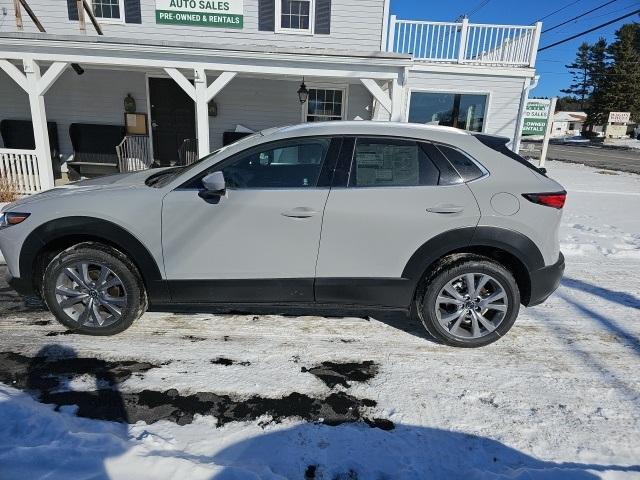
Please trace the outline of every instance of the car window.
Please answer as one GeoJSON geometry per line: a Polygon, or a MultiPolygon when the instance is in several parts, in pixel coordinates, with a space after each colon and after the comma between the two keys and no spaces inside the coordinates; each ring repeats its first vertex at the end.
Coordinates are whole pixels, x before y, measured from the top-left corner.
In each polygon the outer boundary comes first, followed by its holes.
{"type": "Polygon", "coordinates": [[[422,186],[438,185],[440,171],[417,142],[409,140],[378,138],[357,138],[350,178],[350,186],[359,187],[390,186],[422,186]]]}
{"type": "Polygon", "coordinates": [[[484,174],[483,170],[468,156],[466,154],[455,148],[443,145],[437,145],[437,147],[445,156],[458,172],[464,181],[467,182],[482,177],[484,174]]]}
{"type": "Polygon", "coordinates": [[[442,186],[451,185],[456,185],[464,182],[457,171],[445,157],[442,153],[436,146],[436,145],[430,142],[421,142],[421,145],[429,157],[440,171],[440,175],[438,185],[442,186]]]}
{"type": "Polygon", "coordinates": [[[315,187],[331,140],[323,137],[323,139],[299,140],[283,144],[244,156],[223,167],[222,171],[229,188],[236,189],[269,188],[294,188],[315,187]]]}
{"type": "MultiPolygon", "coordinates": [[[[327,154],[331,140],[330,138],[311,138],[309,139],[298,139],[280,142],[259,148],[253,149],[247,153],[240,153],[223,164],[222,168],[215,166],[208,172],[222,170],[228,189],[293,188],[304,188],[317,186],[323,163],[327,154]]],[[[190,188],[203,188],[201,181],[204,173],[185,187],[190,188]]]]}

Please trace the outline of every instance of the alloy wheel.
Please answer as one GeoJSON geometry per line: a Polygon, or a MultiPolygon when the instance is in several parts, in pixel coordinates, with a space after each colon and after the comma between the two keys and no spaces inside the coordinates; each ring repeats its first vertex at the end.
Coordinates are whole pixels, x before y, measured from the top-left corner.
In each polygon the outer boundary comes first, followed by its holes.
{"type": "Polygon", "coordinates": [[[94,262],[83,261],[74,264],[65,266],[57,277],[55,291],[55,297],[59,307],[80,326],[103,328],[114,324],[122,318],[123,311],[127,304],[127,294],[122,280],[110,268],[103,264],[94,262]]]}
{"type": "Polygon", "coordinates": [[[491,276],[483,273],[466,273],[448,281],[440,291],[435,302],[435,311],[438,322],[451,336],[463,339],[474,339],[483,337],[495,331],[506,317],[509,305],[507,295],[504,287],[498,280],[491,276]]]}

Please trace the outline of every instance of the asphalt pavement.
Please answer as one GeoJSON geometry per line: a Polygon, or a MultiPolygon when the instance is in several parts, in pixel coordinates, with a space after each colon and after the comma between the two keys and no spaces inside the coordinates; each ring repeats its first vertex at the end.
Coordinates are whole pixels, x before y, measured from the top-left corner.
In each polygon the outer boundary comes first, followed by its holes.
{"type": "Polygon", "coordinates": [[[640,150],[628,150],[588,146],[550,144],[548,148],[547,159],[582,164],[598,168],[621,171],[640,174],[640,150]]]}

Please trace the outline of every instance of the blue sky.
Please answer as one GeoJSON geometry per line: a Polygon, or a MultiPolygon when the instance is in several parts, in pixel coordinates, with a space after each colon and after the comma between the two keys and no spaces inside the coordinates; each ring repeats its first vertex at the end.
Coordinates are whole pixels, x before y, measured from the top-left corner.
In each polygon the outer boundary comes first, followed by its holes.
{"type": "MultiPolygon", "coordinates": [[[[571,5],[543,21],[543,29],[555,25],[578,15],[606,2],[602,0],[540,0],[533,2],[514,0],[490,0],[486,5],[470,16],[470,21],[477,23],[529,24],[566,5],[571,5]]],[[[571,77],[564,66],[573,61],[578,47],[582,41],[593,43],[602,35],[610,42],[614,37],[614,32],[620,25],[634,21],[640,21],[640,17],[635,15],[589,34],[539,53],[537,58],[536,69],[541,78],[538,87],[531,92],[531,96],[547,96],[562,95],[559,90],[569,85],[571,77]]],[[[484,1],[478,0],[391,0],[391,13],[403,19],[413,19],[443,21],[453,21],[461,14],[468,13],[484,1]]],[[[542,35],[539,46],[544,46],[623,15],[640,7],[640,0],[616,0],[615,2],[584,17],[542,35]]]]}

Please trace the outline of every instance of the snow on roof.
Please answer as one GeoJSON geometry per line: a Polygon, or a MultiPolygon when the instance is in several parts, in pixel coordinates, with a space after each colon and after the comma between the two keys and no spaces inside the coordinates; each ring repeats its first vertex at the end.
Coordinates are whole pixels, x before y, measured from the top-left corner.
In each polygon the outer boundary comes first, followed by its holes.
{"type": "Polygon", "coordinates": [[[554,114],[553,121],[560,122],[581,122],[585,121],[587,117],[586,113],[582,112],[559,111],[554,114]]]}

